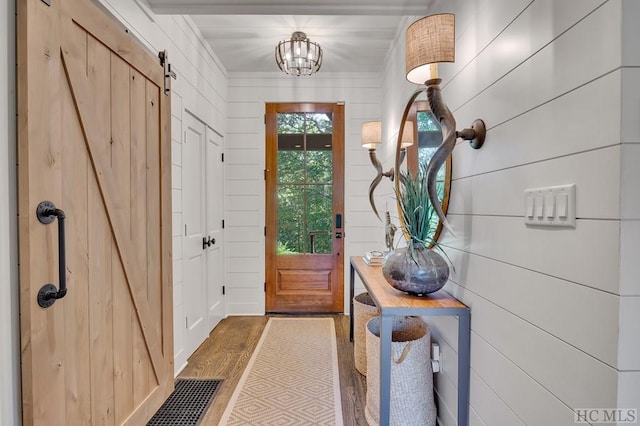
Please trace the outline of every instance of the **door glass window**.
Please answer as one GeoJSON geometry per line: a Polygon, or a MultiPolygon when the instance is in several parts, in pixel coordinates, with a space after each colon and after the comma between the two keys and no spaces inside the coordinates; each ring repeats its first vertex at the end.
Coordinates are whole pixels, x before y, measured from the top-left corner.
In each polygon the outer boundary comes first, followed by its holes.
{"type": "Polygon", "coordinates": [[[332,184],[333,166],[332,143],[332,114],[328,113],[277,113],[278,135],[277,196],[278,204],[278,254],[318,253],[327,254],[332,253],[332,184]]]}

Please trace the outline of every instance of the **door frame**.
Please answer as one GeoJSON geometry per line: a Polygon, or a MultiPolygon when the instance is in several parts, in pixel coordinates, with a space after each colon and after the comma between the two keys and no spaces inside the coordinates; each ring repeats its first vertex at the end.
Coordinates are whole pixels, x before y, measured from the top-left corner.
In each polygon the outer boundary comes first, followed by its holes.
{"type": "MultiPolygon", "coordinates": [[[[325,102],[275,102],[266,104],[265,126],[266,149],[265,174],[265,311],[269,312],[270,292],[277,283],[277,278],[273,277],[273,272],[276,268],[277,254],[277,211],[269,206],[277,206],[277,138],[277,119],[269,119],[270,115],[281,113],[299,113],[332,112],[333,132],[342,142],[339,148],[332,147],[334,167],[334,177],[332,187],[334,201],[332,210],[333,272],[334,298],[331,313],[344,312],[344,256],[345,218],[344,211],[345,127],[344,102],[329,103],[325,102]],[[342,223],[340,229],[336,228],[335,214],[342,214],[342,223]],[[341,237],[338,243],[335,237],[336,232],[341,232],[341,237]]],[[[310,308],[298,312],[318,312],[310,308]]]]}

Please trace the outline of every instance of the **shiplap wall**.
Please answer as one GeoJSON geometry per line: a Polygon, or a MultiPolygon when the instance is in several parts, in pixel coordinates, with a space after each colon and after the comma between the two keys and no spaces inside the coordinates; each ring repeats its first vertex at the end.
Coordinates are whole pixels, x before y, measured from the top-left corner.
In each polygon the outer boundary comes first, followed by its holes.
{"type": "MultiPolygon", "coordinates": [[[[640,151],[640,51],[637,47],[640,6],[636,0],[498,0],[457,0],[448,11],[456,13],[456,63],[440,65],[444,98],[458,121],[458,128],[466,127],[476,118],[484,118],[489,129],[485,146],[477,152],[461,141],[454,151],[452,194],[448,215],[458,236],[444,234],[441,240],[456,267],[446,289],[472,308],[470,424],[505,425],[527,424],[574,425],[573,408],[640,408],[640,266],[640,195],[638,191],[640,151]],[[576,183],[577,187],[577,225],[575,229],[528,228],[524,224],[524,188],[576,183]]],[[[440,422],[445,425],[456,425],[457,399],[457,325],[454,319],[428,320],[442,349],[443,372],[436,375],[440,422]]],[[[389,58],[383,92],[386,105],[395,105],[412,91],[410,84],[398,82],[403,74],[404,40],[399,41],[389,58]]],[[[385,111],[384,120],[393,122],[395,111],[385,111]]]]}
{"type": "Polygon", "coordinates": [[[231,315],[261,315],[265,312],[264,298],[265,262],[263,229],[265,222],[265,185],[263,173],[265,165],[265,127],[264,122],[265,102],[345,102],[345,278],[345,310],[348,305],[348,258],[352,255],[361,255],[364,251],[384,247],[384,236],[379,223],[371,211],[367,194],[368,186],[376,172],[369,163],[368,152],[360,146],[361,122],[380,119],[380,75],[375,73],[328,74],[321,72],[309,78],[297,78],[278,73],[229,73],[228,122],[225,161],[227,175],[225,228],[227,243],[226,257],[227,313],[231,315]]]}
{"type": "Polygon", "coordinates": [[[3,296],[0,300],[0,361],[0,425],[16,425],[20,423],[20,364],[19,324],[17,240],[16,162],[16,152],[15,65],[15,2],[11,0],[0,0],[0,215],[0,292],[3,296]]]}
{"type": "Polygon", "coordinates": [[[190,113],[223,135],[226,130],[226,113],[227,79],[225,70],[190,18],[177,15],[154,15],[142,0],[101,0],[105,7],[153,52],[167,49],[172,68],[177,74],[177,80],[172,81],[172,116],[171,120],[172,142],[172,230],[173,240],[174,338],[175,370],[176,374],[186,365],[187,358],[191,355],[184,350],[185,308],[183,304],[182,243],[184,224],[182,217],[182,141],[183,137],[182,122],[184,114],[190,113]]]}

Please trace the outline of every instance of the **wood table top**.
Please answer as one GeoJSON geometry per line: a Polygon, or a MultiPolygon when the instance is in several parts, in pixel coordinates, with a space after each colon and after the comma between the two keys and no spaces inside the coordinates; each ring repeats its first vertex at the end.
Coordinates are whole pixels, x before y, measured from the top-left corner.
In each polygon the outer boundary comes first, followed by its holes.
{"type": "Polygon", "coordinates": [[[440,308],[451,309],[465,309],[468,307],[449,294],[442,290],[423,296],[418,296],[405,293],[395,289],[389,285],[383,276],[381,266],[371,266],[366,264],[361,256],[353,256],[350,260],[355,270],[363,281],[378,306],[381,310],[398,308],[415,309],[436,309],[440,308]]]}

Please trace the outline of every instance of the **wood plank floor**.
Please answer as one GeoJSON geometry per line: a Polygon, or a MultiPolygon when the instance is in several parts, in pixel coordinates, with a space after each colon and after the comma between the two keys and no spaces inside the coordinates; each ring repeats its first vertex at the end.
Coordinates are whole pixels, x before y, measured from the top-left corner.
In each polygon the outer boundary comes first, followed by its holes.
{"type": "MultiPolygon", "coordinates": [[[[187,367],[180,373],[179,378],[202,378],[225,379],[212,403],[203,420],[202,425],[217,425],[252,354],[268,321],[269,316],[235,316],[223,319],[212,332],[209,337],[191,357],[187,367]]],[[[344,424],[348,426],[367,425],[364,415],[366,392],[366,380],[355,368],[353,358],[353,345],[349,340],[349,317],[344,315],[333,315],[335,323],[337,341],[344,424]]]]}

